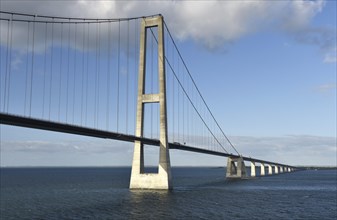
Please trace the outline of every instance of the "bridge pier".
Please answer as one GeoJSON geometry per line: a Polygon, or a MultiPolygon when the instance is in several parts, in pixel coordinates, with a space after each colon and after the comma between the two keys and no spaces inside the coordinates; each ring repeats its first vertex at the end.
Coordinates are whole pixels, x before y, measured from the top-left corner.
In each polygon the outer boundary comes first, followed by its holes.
{"type": "Polygon", "coordinates": [[[158,173],[144,173],[144,145],[139,141],[135,141],[134,152],[130,182],[130,189],[172,189],[171,171],[167,133],[166,90],[165,73],[164,44],[163,16],[156,16],[158,17],[143,18],[141,26],[139,68],[138,91],[137,107],[136,130],[136,137],[143,137],[144,125],[144,104],[159,103],[160,113],[160,139],[159,137],[160,145],[158,173]],[[155,94],[145,94],[146,53],[147,29],[158,26],[158,65],[159,93],[155,94]]]}
{"type": "Polygon", "coordinates": [[[277,164],[276,166],[275,164],[274,169],[275,174],[278,174],[279,173],[278,168],[277,164]]]}
{"type": "Polygon", "coordinates": [[[262,162],[261,165],[260,175],[263,176],[265,175],[265,166],[262,162]]]}
{"type": "Polygon", "coordinates": [[[272,167],[269,163],[268,165],[268,175],[272,175],[273,173],[272,167]]]}
{"type": "Polygon", "coordinates": [[[251,160],[251,177],[255,177],[256,175],[256,169],[255,162],[252,162],[251,160]]]}
{"type": "Polygon", "coordinates": [[[226,174],[226,178],[246,178],[247,176],[246,167],[244,161],[242,157],[236,158],[228,157],[226,174]],[[236,162],[237,164],[237,165],[235,164],[236,162]]]}
{"type": "Polygon", "coordinates": [[[280,166],[280,173],[283,173],[283,166],[280,166]]]}

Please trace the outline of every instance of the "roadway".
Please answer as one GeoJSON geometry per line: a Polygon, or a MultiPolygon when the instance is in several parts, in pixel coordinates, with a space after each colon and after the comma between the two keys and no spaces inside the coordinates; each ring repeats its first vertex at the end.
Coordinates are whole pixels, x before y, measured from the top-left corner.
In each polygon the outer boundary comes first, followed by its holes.
{"type": "MultiPolygon", "coordinates": [[[[154,139],[132,135],[114,132],[96,129],[90,128],[69,124],[56,122],[52,121],[26,117],[15,115],[10,114],[0,113],[0,124],[10,125],[15,126],[38,129],[59,132],[79,135],[99,138],[110,139],[129,142],[141,141],[143,144],[150,145],[159,146],[160,142],[158,139],[154,139]]],[[[241,155],[235,155],[233,154],[215,151],[189,146],[175,142],[173,143],[169,143],[169,148],[172,149],[194,152],[213,155],[217,156],[237,158],[242,157],[244,161],[248,161],[266,164],[296,168],[296,167],[264,160],[248,157],[241,155]]]]}

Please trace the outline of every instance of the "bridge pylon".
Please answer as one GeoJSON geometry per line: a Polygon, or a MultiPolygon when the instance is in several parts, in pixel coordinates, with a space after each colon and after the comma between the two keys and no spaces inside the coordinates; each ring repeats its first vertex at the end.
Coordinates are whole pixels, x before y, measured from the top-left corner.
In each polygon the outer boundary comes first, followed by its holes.
{"type": "Polygon", "coordinates": [[[140,141],[135,141],[131,175],[130,184],[130,189],[172,189],[170,157],[169,156],[169,148],[167,134],[167,118],[166,95],[165,58],[164,53],[164,33],[163,18],[160,14],[159,16],[147,18],[143,18],[141,25],[140,42],[139,72],[138,85],[137,113],[136,118],[136,129],[135,134],[139,137],[143,137],[144,125],[144,104],[159,103],[160,113],[160,139],[159,162],[158,169],[158,173],[145,173],[144,168],[144,144],[140,141]],[[147,29],[157,26],[158,34],[158,55],[159,93],[155,94],[145,94],[146,52],[147,29]]]}
{"type": "Polygon", "coordinates": [[[228,157],[227,165],[226,178],[247,178],[247,174],[246,167],[244,161],[242,157],[228,157]]]}

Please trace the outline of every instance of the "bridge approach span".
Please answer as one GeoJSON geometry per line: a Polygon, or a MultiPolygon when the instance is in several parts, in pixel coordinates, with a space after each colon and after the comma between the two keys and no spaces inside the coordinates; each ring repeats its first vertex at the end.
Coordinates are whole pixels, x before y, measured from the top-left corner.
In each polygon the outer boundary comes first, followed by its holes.
{"type": "MultiPolygon", "coordinates": [[[[108,139],[130,142],[140,141],[144,144],[148,145],[159,146],[160,142],[158,139],[154,139],[132,135],[114,132],[107,131],[67,124],[51,121],[24,117],[16,115],[0,113],[0,124],[30,128],[57,132],[73,134],[92,137],[108,139]]],[[[279,163],[272,162],[244,156],[209,150],[195,147],[189,146],[175,142],[173,143],[169,143],[169,148],[179,150],[193,152],[225,157],[237,158],[241,157],[244,161],[248,161],[266,164],[270,164],[278,166],[285,166],[295,168],[291,166],[279,163]]]]}

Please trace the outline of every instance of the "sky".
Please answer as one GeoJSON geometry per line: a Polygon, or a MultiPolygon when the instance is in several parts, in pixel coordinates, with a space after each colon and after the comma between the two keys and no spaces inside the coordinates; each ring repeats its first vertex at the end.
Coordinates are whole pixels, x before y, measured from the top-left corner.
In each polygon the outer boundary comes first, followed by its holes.
{"type": "MultiPolygon", "coordinates": [[[[175,39],[182,55],[199,88],[220,125],[242,155],[293,165],[320,165],[337,166],[336,131],[336,38],[337,2],[320,0],[312,1],[220,1],[4,1],[0,2],[1,10],[35,14],[71,17],[108,18],[131,17],[155,14],[162,14],[175,39]]],[[[1,166],[131,166],[133,150],[133,144],[51,132],[1,125],[1,166]]],[[[171,150],[171,165],[176,166],[224,166],[227,158],[171,150]]],[[[158,163],[158,153],[155,147],[146,150],[145,161],[149,166],[158,163]]],[[[5,37],[1,35],[0,43],[4,45],[5,37]]]]}

